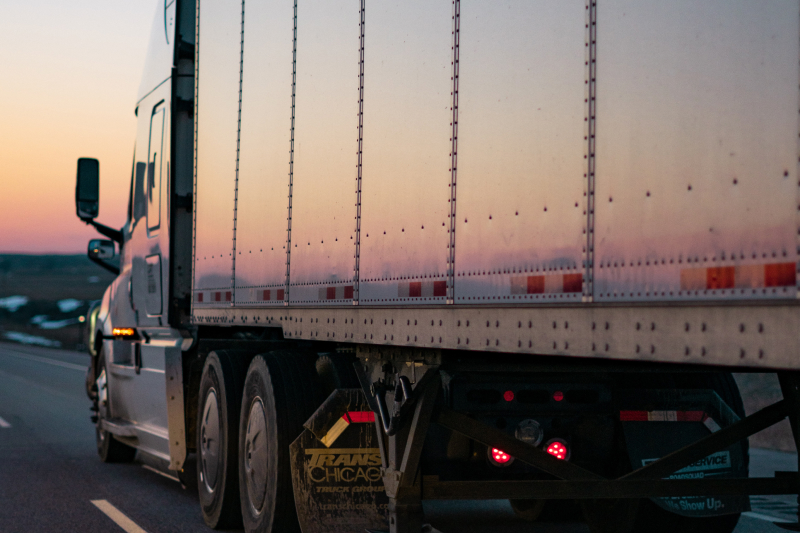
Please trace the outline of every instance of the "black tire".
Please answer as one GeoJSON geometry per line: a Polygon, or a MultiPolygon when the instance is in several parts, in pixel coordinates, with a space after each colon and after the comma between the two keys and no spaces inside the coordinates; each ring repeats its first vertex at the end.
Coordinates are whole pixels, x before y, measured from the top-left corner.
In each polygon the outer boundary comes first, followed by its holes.
{"type": "Polygon", "coordinates": [[[336,389],[360,388],[360,383],[352,365],[357,361],[356,357],[350,354],[334,354],[321,354],[316,361],[316,370],[326,396],[333,392],[336,389]]]}
{"type": "MultiPolygon", "coordinates": [[[[687,517],[666,511],[648,499],[641,502],[634,531],[647,531],[655,533],[673,533],[678,530],[684,533],[732,533],[736,527],[740,518],[740,514],[733,514],[709,517],[687,517]]],[[[737,385],[731,373],[721,372],[717,373],[682,374],[675,377],[676,388],[695,389],[713,389],[727,405],[741,418],[745,417],[744,405],[737,385]]],[[[737,443],[742,449],[742,454],[744,459],[745,477],[749,471],[749,444],[747,438],[737,443]]]]}
{"type": "Polygon", "coordinates": [[[246,532],[269,533],[300,533],[293,492],[289,446],[302,432],[304,423],[321,403],[321,389],[314,365],[315,355],[301,352],[278,351],[254,357],[250,365],[245,383],[239,428],[240,455],[239,470],[241,501],[241,511],[246,532]]]}
{"type": "Polygon", "coordinates": [[[514,499],[510,499],[509,503],[516,517],[529,522],[534,522],[538,520],[542,513],[547,502],[547,500],[541,499],[530,499],[526,500],[514,499]]]}
{"type": "MultiPolygon", "coordinates": [[[[738,523],[741,514],[735,514],[707,517],[687,517],[664,510],[649,499],[640,500],[588,500],[582,503],[584,515],[592,533],[626,533],[630,532],[671,533],[678,531],[685,533],[733,533],[738,523]]],[[[679,374],[665,377],[665,381],[670,381],[669,385],[679,389],[713,389],[731,409],[741,418],[745,417],[744,405],[737,385],[731,373],[721,372],[717,373],[679,374]]],[[[746,438],[738,443],[742,448],[746,476],[749,469],[749,445],[746,438]]],[[[630,470],[629,461],[625,461],[626,472],[630,470]]]]}
{"type": "Polygon", "coordinates": [[[227,529],[241,527],[238,474],[238,419],[243,387],[245,354],[234,350],[218,350],[210,353],[206,359],[199,387],[197,421],[197,486],[203,518],[208,526],[215,529],[227,529]]]}
{"type": "MultiPolygon", "coordinates": [[[[732,374],[728,372],[719,372],[719,373],[688,375],[681,375],[676,378],[677,388],[704,389],[713,389],[721,398],[734,412],[740,419],[746,416],[744,405],[738,386],[732,374]]],[[[744,439],[739,442],[739,446],[741,446],[745,469],[749,472],[749,443],[748,439],[744,439]]]]}
{"type": "MultiPolygon", "coordinates": [[[[97,420],[95,428],[97,449],[100,459],[105,463],[127,463],[134,460],[136,453],[136,448],[127,445],[119,441],[110,433],[102,428],[102,419],[109,417],[110,410],[109,406],[110,396],[108,393],[108,385],[106,380],[105,391],[98,391],[95,397],[95,402],[97,409],[97,420]]],[[[108,375],[105,363],[105,355],[100,351],[97,367],[99,371],[97,378],[108,375]]]]}

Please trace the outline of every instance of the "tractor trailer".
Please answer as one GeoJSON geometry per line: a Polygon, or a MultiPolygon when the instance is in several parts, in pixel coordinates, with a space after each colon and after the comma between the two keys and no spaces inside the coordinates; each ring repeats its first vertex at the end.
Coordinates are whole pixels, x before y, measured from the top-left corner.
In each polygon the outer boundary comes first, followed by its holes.
{"type": "Polygon", "coordinates": [[[78,160],[76,214],[106,237],[89,242],[89,258],[118,274],[92,316],[87,393],[92,398],[99,456],[105,461],[131,461],[137,451],[187,482],[195,475],[202,515],[209,527],[280,533],[381,531],[415,533],[427,530],[423,500],[509,500],[516,514],[530,522],[561,501],[580,509],[592,532],[671,531],[733,531],[752,494],[798,494],[800,479],[795,472],[748,479],[748,436],[789,417],[795,439],[800,431],[800,320],[798,262],[800,255],[800,3],[796,0],[404,0],[159,0],[136,104],[137,127],[126,224],[119,230],[99,223],[99,161],[78,160]],[[784,399],[747,417],[732,372],[778,372],[784,399]]]}

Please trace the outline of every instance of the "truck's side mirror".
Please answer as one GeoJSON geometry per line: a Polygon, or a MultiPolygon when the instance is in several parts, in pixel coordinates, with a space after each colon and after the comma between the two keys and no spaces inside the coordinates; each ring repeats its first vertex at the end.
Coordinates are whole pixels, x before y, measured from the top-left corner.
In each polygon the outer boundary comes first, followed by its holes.
{"type": "Polygon", "coordinates": [[[89,241],[88,250],[88,255],[90,259],[108,260],[115,258],[115,245],[113,240],[94,239],[89,241]]]}
{"type": "Polygon", "coordinates": [[[76,208],[78,217],[83,220],[91,220],[97,217],[99,210],[99,160],[90,158],[78,158],[76,193],[76,208]]]}

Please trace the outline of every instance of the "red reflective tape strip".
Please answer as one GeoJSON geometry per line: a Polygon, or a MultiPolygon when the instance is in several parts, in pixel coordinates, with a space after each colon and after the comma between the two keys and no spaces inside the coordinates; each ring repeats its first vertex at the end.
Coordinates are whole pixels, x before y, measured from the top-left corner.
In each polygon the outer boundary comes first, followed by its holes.
{"type": "Polygon", "coordinates": [[[527,294],[543,294],[545,291],[545,276],[528,276],[527,281],[527,294]]]}
{"type": "Polygon", "coordinates": [[[422,297],[422,282],[409,282],[409,297],[422,297]]]}
{"type": "MultiPolygon", "coordinates": [[[[433,297],[442,297],[446,296],[446,291],[447,285],[446,281],[433,281],[433,297]]],[[[374,413],[373,416],[374,418],[374,413]]]]}
{"type": "Polygon", "coordinates": [[[442,297],[446,296],[447,285],[447,281],[414,281],[410,282],[404,282],[398,283],[398,297],[403,298],[425,298],[442,297]]]}
{"type": "Polygon", "coordinates": [[[776,263],[774,264],[765,264],[682,269],[680,273],[680,282],[681,290],[691,291],[740,288],[745,289],[794,286],[796,282],[796,263],[776,263]]]}
{"type": "Polygon", "coordinates": [[[275,298],[279,301],[283,301],[285,299],[284,296],[284,289],[278,289],[277,292],[277,298],[275,298]]]}
{"type": "Polygon", "coordinates": [[[263,290],[263,300],[265,301],[269,301],[271,298],[271,291],[269,290],[263,290]]]}
{"type": "Polygon", "coordinates": [[[579,293],[583,291],[583,276],[580,272],[570,274],[550,274],[527,276],[514,276],[510,278],[510,294],[532,294],[579,293]]]}
{"type": "Polygon", "coordinates": [[[197,301],[199,302],[203,302],[203,294],[204,293],[200,292],[198,293],[197,294],[197,301]]]}
{"type": "Polygon", "coordinates": [[[582,292],[583,288],[582,286],[583,280],[582,274],[565,274],[563,277],[563,293],[571,293],[582,292]]]}
{"type": "Polygon", "coordinates": [[[764,266],[764,283],[766,287],[775,287],[792,286],[796,284],[796,267],[794,263],[781,263],[777,264],[769,264],[764,266]]]}
{"type": "Polygon", "coordinates": [[[620,421],[648,421],[648,411],[620,411],[620,421]]]}
{"type": "Polygon", "coordinates": [[[692,422],[703,422],[706,414],[702,411],[677,411],[677,421],[692,422]]]}
{"type": "Polygon", "coordinates": [[[232,293],[229,291],[228,290],[225,294],[225,301],[226,301],[230,302],[232,298],[232,293]]]}
{"type": "Polygon", "coordinates": [[[215,292],[214,295],[214,301],[218,301],[217,302],[221,301],[221,292],[215,292]]]}
{"type": "Polygon", "coordinates": [[[371,423],[375,421],[375,417],[374,412],[370,411],[352,411],[345,414],[342,418],[345,418],[348,422],[353,423],[371,423]]]}
{"type": "Polygon", "coordinates": [[[327,287],[321,287],[319,290],[319,294],[318,298],[321,300],[330,300],[353,299],[354,291],[354,286],[331,286],[327,287]]]}
{"type": "Polygon", "coordinates": [[[712,267],[706,269],[706,289],[730,289],[735,287],[735,267],[731,266],[726,267],[712,267]]]}

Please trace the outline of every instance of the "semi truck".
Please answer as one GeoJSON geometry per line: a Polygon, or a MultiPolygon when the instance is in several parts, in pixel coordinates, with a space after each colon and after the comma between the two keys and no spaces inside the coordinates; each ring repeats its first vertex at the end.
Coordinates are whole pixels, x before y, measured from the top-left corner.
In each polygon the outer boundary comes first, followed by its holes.
{"type": "Polygon", "coordinates": [[[195,475],[202,516],[210,528],[244,527],[246,532],[428,532],[423,500],[509,500],[516,515],[532,522],[563,501],[580,510],[591,531],[732,531],[754,494],[798,494],[800,479],[796,473],[749,479],[747,437],[789,417],[794,438],[799,436],[800,264],[800,3],[796,0],[404,0],[158,0],[135,110],[137,125],[126,222],[120,230],[99,223],[99,161],[87,157],[77,161],[76,214],[106,237],[89,242],[89,258],[117,274],[90,320],[92,362],[86,377],[101,460],[131,461],[137,452],[188,482],[195,475]],[[731,372],[777,372],[784,399],[748,415],[731,372]]]}

